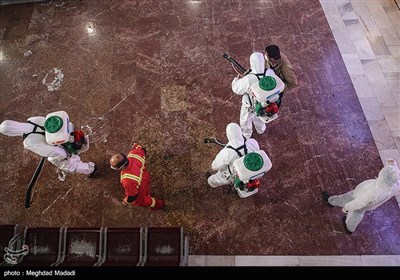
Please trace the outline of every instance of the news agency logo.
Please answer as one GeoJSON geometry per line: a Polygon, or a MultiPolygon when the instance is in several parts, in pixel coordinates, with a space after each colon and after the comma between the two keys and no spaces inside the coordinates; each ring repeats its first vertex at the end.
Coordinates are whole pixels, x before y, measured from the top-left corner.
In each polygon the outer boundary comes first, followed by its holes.
{"type": "Polygon", "coordinates": [[[29,247],[28,245],[24,245],[23,244],[22,249],[16,250],[11,249],[14,248],[15,244],[19,238],[19,235],[16,235],[9,241],[8,246],[4,248],[5,252],[4,256],[3,257],[4,259],[8,264],[15,265],[18,263],[21,258],[29,253],[29,247]]]}

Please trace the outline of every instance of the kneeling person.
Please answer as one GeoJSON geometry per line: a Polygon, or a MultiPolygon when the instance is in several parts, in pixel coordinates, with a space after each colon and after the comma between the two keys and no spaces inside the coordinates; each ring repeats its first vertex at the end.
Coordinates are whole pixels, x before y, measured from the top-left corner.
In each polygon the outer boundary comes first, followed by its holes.
{"type": "Polygon", "coordinates": [[[145,159],[146,151],[143,147],[136,143],[135,142],[127,155],[120,153],[113,155],[110,159],[110,165],[113,170],[121,170],[120,175],[120,181],[125,190],[125,196],[122,202],[125,206],[129,204],[136,206],[149,207],[154,210],[163,208],[165,204],[163,200],[158,200],[150,195],[150,175],[145,166],[145,159]]]}

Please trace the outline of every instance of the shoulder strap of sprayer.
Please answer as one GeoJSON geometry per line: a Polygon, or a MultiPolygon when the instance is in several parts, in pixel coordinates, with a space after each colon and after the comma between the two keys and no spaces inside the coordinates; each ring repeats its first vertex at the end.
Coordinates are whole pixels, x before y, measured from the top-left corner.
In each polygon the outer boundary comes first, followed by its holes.
{"type": "Polygon", "coordinates": [[[25,121],[28,123],[33,125],[34,126],[33,131],[32,131],[28,133],[24,133],[23,135],[23,139],[24,139],[31,134],[32,134],[32,133],[45,135],[45,131],[44,133],[45,128],[44,127],[34,123],[28,120],[29,121],[25,121]],[[38,128],[39,128],[43,130],[43,132],[36,131],[37,129],[38,128]]]}
{"type": "MultiPolygon", "coordinates": [[[[242,149],[244,149],[244,155],[247,155],[248,151],[247,149],[246,142],[247,139],[243,136],[244,142],[245,143],[241,146],[237,148],[231,147],[233,146],[228,145],[225,147],[233,150],[238,154],[239,157],[242,157],[243,156],[241,152],[239,151],[242,149]]],[[[228,170],[231,175],[232,173],[230,169],[229,164],[228,166],[228,170]]]]}
{"type": "Polygon", "coordinates": [[[258,81],[263,77],[265,76],[266,72],[268,69],[269,68],[266,68],[263,73],[259,73],[255,74],[256,73],[250,73],[256,76],[258,80],[258,81]]]}

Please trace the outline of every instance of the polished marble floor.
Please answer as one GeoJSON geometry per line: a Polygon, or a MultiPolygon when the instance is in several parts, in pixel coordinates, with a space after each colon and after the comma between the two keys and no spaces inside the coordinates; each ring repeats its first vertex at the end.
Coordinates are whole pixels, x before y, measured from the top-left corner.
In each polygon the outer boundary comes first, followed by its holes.
{"type": "Polygon", "coordinates": [[[398,31],[399,11],[394,1],[221,1],[57,1],[1,7],[1,108],[1,119],[23,120],[32,115],[42,115],[57,110],[66,110],[76,125],[92,127],[91,148],[81,158],[95,161],[100,167],[100,176],[91,180],[78,175],[68,175],[66,181],[59,182],[53,166],[47,165],[36,188],[32,208],[23,209],[24,190],[39,159],[23,150],[20,141],[1,135],[1,223],[17,223],[34,226],[179,226],[183,226],[190,236],[190,265],[329,265],[366,265],[375,264],[400,265],[400,213],[398,202],[394,199],[367,215],[353,236],[345,235],[341,226],[341,210],[328,208],[320,198],[323,188],[335,193],[347,191],[365,179],[374,178],[388,156],[399,159],[399,36],[398,31]],[[229,64],[221,58],[223,52],[228,52],[244,65],[252,51],[261,51],[269,43],[278,44],[291,60],[300,81],[299,87],[287,93],[278,119],[269,125],[265,134],[254,136],[272,159],[273,168],[263,181],[263,188],[256,196],[243,200],[220,189],[209,189],[203,177],[219,147],[203,145],[203,137],[214,136],[223,139],[226,123],[238,121],[240,98],[230,92],[230,82],[235,75],[229,64]],[[168,208],[163,213],[121,206],[122,190],[118,184],[118,175],[108,168],[108,158],[115,152],[128,150],[133,140],[142,143],[149,151],[148,168],[152,176],[152,193],[167,200],[168,208]],[[57,80],[57,71],[65,75],[57,80]]]}

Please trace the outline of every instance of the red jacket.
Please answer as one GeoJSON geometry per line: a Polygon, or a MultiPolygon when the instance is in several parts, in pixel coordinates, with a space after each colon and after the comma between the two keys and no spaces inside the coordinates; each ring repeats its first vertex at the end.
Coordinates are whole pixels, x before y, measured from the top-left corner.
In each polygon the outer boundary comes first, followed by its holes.
{"type": "Polygon", "coordinates": [[[125,190],[125,196],[138,196],[133,203],[132,201],[132,205],[136,205],[146,207],[157,208],[161,208],[165,203],[150,196],[150,175],[147,170],[145,166],[145,150],[139,145],[135,143],[132,148],[129,152],[127,156],[128,160],[128,165],[125,169],[121,171],[121,178],[120,176],[121,183],[125,190]]]}

